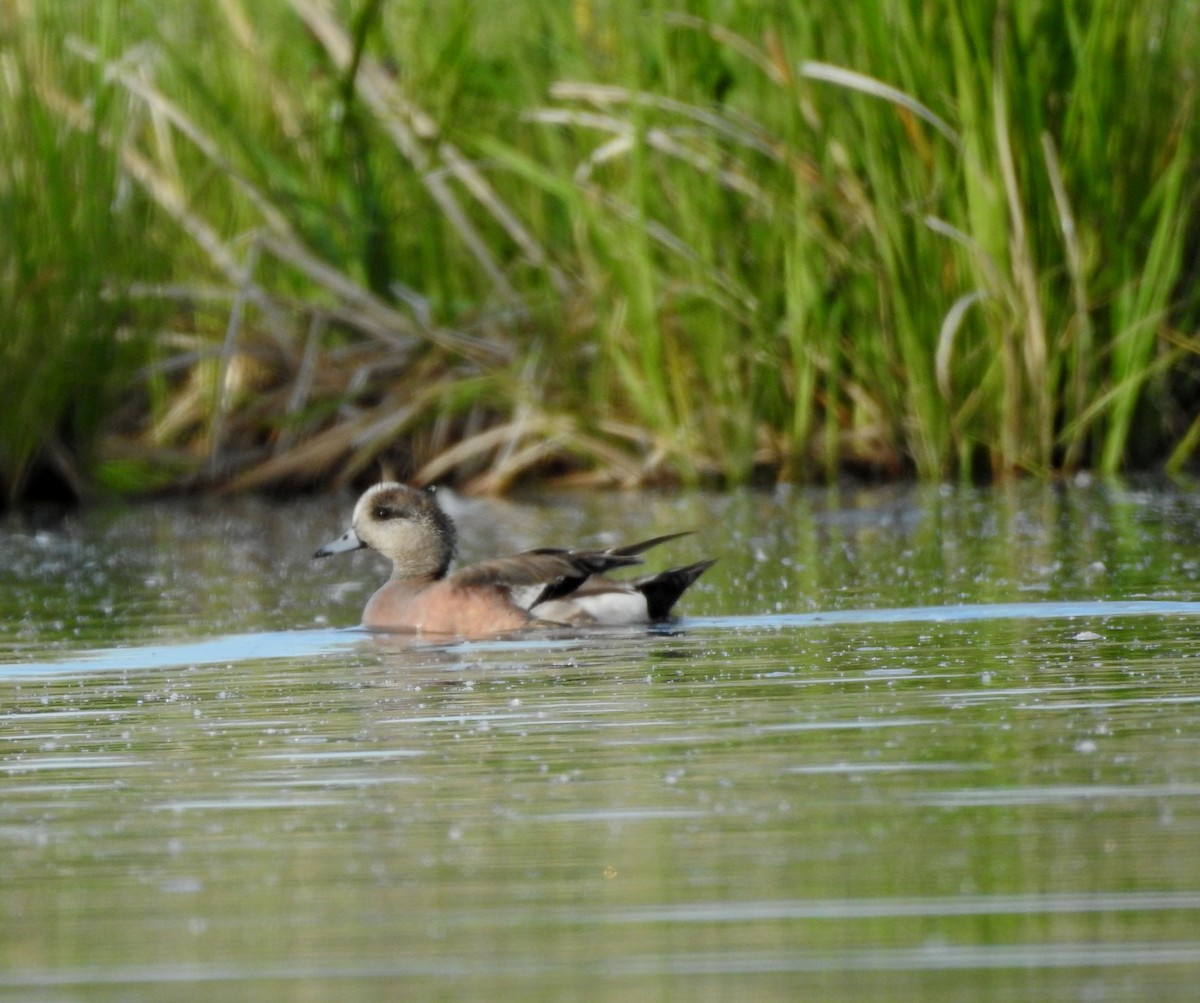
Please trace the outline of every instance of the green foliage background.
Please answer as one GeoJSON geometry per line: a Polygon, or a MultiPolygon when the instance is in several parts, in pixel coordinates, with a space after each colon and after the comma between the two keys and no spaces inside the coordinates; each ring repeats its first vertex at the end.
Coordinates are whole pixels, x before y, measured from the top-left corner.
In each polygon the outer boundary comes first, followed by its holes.
{"type": "Polygon", "coordinates": [[[225,0],[167,7],[143,0],[69,0],[0,6],[0,218],[1,480],[10,500],[47,472],[79,493],[191,485],[260,486],[350,480],[389,455],[402,475],[498,491],[524,475],[567,475],[611,484],[828,478],[847,470],[933,479],[1159,465],[1184,470],[1200,441],[1196,353],[1200,290],[1196,91],[1200,6],[1195,0],[796,3],[472,2],[225,0]]]}

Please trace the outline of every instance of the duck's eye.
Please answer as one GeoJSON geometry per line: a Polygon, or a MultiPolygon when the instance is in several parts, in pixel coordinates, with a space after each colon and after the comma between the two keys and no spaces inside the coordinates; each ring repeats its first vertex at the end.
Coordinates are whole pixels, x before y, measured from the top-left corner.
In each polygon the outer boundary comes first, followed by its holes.
{"type": "Polygon", "coordinates": [[[393,519],[404,518],[410,514],[408,508],[384,504],[376,506],[373,511],[373,517],[378,521],[384,521],[393,519]]]}

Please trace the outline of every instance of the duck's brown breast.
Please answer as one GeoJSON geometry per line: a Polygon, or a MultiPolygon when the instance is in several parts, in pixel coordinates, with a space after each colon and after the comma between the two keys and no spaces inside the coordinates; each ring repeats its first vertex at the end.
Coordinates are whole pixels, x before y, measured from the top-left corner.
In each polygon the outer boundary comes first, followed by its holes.
{"type": "Polygon", "coordinates": [[[370,629],[419,632],[469,638],[482,638],[528,626],[535,618],[513,604],[504,588],[497,586],[458,587],[444,579],[422,585],[399,580],[390,580],[372,596],[363,612],[362,625],[370,629]]]}

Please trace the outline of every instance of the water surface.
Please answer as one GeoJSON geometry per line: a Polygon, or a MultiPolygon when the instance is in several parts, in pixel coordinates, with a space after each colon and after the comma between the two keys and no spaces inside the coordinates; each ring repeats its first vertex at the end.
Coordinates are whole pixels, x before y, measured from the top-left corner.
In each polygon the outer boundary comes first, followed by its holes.
{"type": "Polygon", "coordinates": [[[1158,488],[1021,486],[1004,492],[902,488],[704,495],[553,496],[520,503],[451,500],[468,558],[559,542],[619,542],[688,527],[697,534],[648,555],[651,565],[720,558],[684,600],[680,622],[653,630],[422,647],[350,630],[382,567],[370,553],[312,564],[311,550],[343,530],[351,499],[166,503],[86,512],[61,521],[8,520],[0,542],[0,1000],[440,999],[765,999],[1075,1000],[1194,999],[1200,952],[1200,498],[1158,488]]]}

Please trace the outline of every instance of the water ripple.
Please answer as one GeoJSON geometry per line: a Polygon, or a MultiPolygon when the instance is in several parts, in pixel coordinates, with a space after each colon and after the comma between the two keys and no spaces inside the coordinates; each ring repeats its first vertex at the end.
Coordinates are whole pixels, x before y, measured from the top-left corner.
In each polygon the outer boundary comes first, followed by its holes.
{"type": "MultiPolygon", "coordinates": [[[[1007,603],[840,610],[806,613],[691,618],[641,633],[596,631],[568,636],[538,636],[444,645],[422,644],[417,650],[450,650],[460,654],[494,651],[558,651],[591,645],[614,637],[687,636],[690,631],[728,631],[738,633],[816,628],[824,626],[911,623],[957,623],[1012,620],[1105,620],[1117,617],[1200,616],[1200,602],[1170,601],[1105,601],[1089,602],[1007,603]]],[[[0,663],[0,679],[33,678],[50,674],[81,674],[294,658],[313,658],[340,651],[367,640],[386,646],[390,638],[353,629],[275,631],[227,636],[191,643],[83,651],[58,661],[0,663]]],[[[412,639],[396,634],[390,639],[399,650],[411,647],[412,639]]],[[[889,669],[897,675],[906,670],[889,669]]],[[[469,661],[456,667],[471,667],[469,661]]]]}

